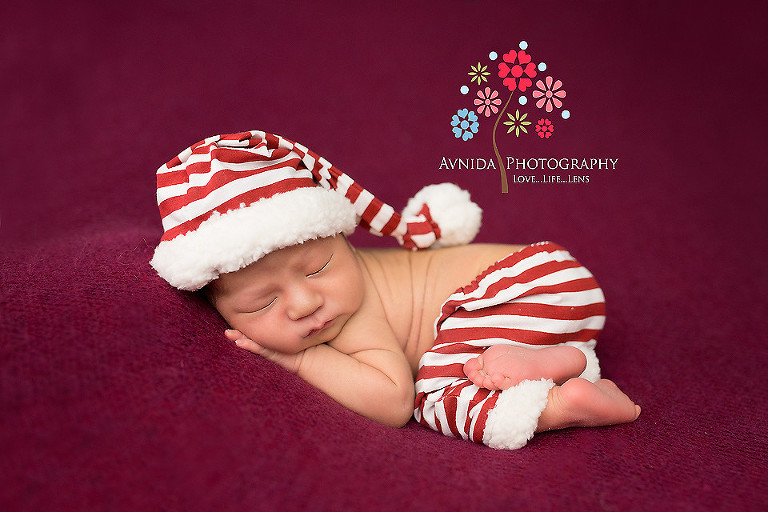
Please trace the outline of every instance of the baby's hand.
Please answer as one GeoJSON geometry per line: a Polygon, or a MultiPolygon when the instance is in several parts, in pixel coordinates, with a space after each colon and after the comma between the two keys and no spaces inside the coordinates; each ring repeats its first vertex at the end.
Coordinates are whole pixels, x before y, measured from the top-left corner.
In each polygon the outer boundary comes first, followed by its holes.
{"type": "Polygon", "coordinates": [[[293,373],[297,373],[304,353],[303,351],[296,354],[287,354],[278,352],[264,347],[251,340],[238,330],[230,329],[225,331],[226,337],[242,348],[251,352],[262,356],[274,362],[293,373]]]}

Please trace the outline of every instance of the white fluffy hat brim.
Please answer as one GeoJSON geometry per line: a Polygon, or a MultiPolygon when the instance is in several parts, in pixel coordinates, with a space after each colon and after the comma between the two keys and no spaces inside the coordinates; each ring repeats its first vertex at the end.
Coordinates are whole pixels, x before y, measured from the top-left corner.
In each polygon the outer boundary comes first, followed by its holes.
{"type": "Polygon", "coordinates": [[[331,236],[341,233],[350,234],[357,226],[357,217],[353,206],[346,198],[336,192],[319,187],[312,188],[306,187],[279,194],[222,214],[217,213],[205,221],[195,230],[159,244],[150,263],[160,276],[176,288],[192,291],[200,289],[223,273],[236,271],[258,260],[265,255],[279,249],[309,240],[331,236]]]}

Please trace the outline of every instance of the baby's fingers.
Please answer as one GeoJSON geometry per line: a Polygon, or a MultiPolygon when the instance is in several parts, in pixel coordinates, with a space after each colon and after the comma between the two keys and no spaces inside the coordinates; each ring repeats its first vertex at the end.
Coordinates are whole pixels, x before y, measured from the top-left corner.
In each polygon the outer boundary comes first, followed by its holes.
{"type": "Polygon", "coordinates": [[[232,341],[240,347],[256,354],[262,354],[265,349],[261,346],[247,337],[239,331],[233,329],[229,329],[225,331],[225,335],[232,341]]]}
{"type": "Polygon", "coordinates": [[[294,373],[298,371],[301,359],[301,353],[292,355],[280,353],[262,346],[252,340],[237,330],[231,329],[225,330],[225,335],[239,347],[272,361],[294,373]]]}

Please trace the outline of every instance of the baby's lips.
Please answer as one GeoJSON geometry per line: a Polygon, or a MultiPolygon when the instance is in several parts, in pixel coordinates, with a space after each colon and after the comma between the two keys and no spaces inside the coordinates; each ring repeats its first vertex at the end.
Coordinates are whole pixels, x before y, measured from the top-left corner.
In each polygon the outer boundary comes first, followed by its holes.
{"type": "Polygon", "coordinates": [[[320,331],[331,324],[335,319],[336,318],[332,318],[332,319],[319,323],[304,336],[307,337],[320,331]]]}

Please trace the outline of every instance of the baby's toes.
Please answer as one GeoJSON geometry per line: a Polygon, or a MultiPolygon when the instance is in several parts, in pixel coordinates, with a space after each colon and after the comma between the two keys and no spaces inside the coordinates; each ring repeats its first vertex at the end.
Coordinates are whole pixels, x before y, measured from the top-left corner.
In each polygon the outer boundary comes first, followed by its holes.
{"type": "Polygon", "coordinates": [[[490,378],[493,387],[488,389],[505,389],[511,386],[511,381],[507,378],[501,374],[496,374],[490,378]]]}
{"type": "Polygon", "coordinates": [[[474,384],[479,387],[486,387],[486,385],[489,381],[488,377],[487,377],[483,372],[479,371],[468,375],[468,379],[474,384]]]}
{"type": "Polygon", "coordinates": [[[481,372],[480,371],[482,368],[482,361],[479,357],[468,360],[464,365],[463,368],[465,374],[469,379],[474,381],[478,376],[481,372]]]}
{"type": "Polygon", "coordinates": [[[497,376],[494,380],[495,389],[502,390],[506,390],[514,385],[513,381],[509,378],[505,376],[497,376]]]}

